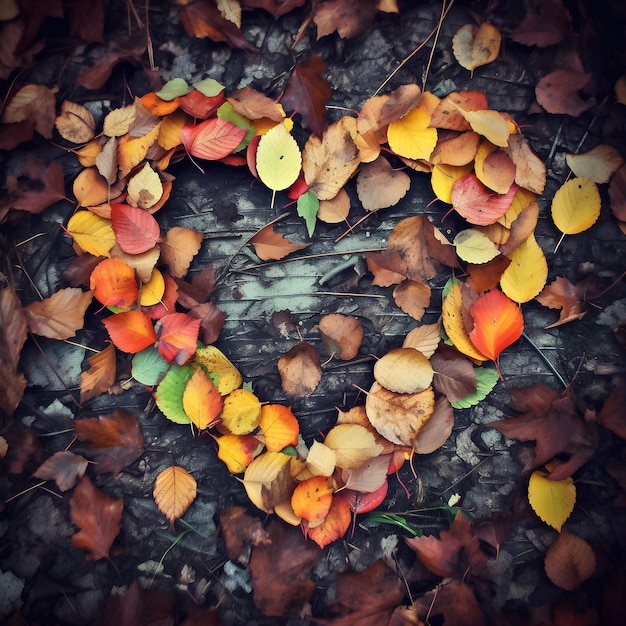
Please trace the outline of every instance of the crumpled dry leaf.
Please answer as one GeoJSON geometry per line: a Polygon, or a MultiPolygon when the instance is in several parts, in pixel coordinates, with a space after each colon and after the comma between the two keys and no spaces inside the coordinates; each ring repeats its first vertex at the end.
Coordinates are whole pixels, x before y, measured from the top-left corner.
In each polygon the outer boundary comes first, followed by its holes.
{"type": "Polygon", "coordinates": [[[318,385],[322,375],[319,352],[310,344],[302,340],[278,360],[278,368],[281,378],[282,389],[289,395],[300,397],[305,397],[311,395],[318,385]]]}
{"type": "Polygon", "coordinates": [[[363,339],[363,329],[360,320],[354,317],[340,314],[329,314],[321,317],[318,327],[325,348],[329,355],[342,360],[349,360],[357,356],[363,339]]]}

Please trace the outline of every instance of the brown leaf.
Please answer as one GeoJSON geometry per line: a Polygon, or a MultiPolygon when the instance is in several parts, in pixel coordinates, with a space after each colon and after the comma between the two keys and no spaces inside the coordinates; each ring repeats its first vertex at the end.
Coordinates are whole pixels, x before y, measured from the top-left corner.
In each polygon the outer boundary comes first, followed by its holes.
{"type": "Polygon", "coordinates": [[[319,559],[321,552],[318,547],[306,541],[298,529],[278,521],[273,521],[268,528],[269,541],[260,543],[253,547],[249,565],[253,586],[253,597],[255,606],[265,615],[278,617],[299,616],[304,604],[309,601],[315,589],[315,584],[310,578],[311,571],[319,559]]]}
{"type": "Polygon", "coordinates": [[[312,56],[299,63],[297,63],[290,77],[280,103],[288,110],[299,113],[302,118],[302,125],[320,138],[328,126],[325,103],[330,99],[332,93],[329,84],[322,76],[326,68],[325,62],[321,56],[312,56]]]}
{"type": "Polygon", "coordinates": [[[243,564],[247,564],[247,556],[245,553],[246,548],[271,541],[268,533],[263,527],[260,519],[247,513],[245,508],[240,506],[232,506],[222,510],[219,515],[220,524],[228,556],[233,561],[239,562],[243,564]]]}
{"type": "Polygon", "coordinates": [[[400,283],[406,279],[407,267],[398,250],[392,248],[388,248],[380,252],[367,252],[366,257],[368,269],[374,276],[373,285],[384,287],[400,283]]]}
{"type": "Polygon", "coordinates": [[[84,106],[65,99],[61,106],[61,112],[55,121],[55,125],[60,135],[66,140],[76,144],[88,143],[95,135],[95,120],[92,113],[84,106]]]}
{"type": "Polygon", "coordinates": [[[575,590],[585,581],[592,576],[596,568],[596,560],[594,551],[584,539],[563,529],[547,551],[544,565],[547,576],[556,586],[569,591],[575,590]]]}
{"type": "Polygon", "coordinates": [[[520,134],[516,133],[509,136],[508,142],[508,146],[502,149],[509,155],[516,167],[515,178],[516,184],[537,194],[542,194],[545,187],[546,179],[546,167],[544,162],[533,152],[527,139],[520,134]]]}
{"type": "Polygon", "coordinates": [[[325,0],[327,1],[314,3],[313,20],[317,27],[317,40],[336,31],[342,38],[351,38],[365,31],[371,25],[378,10],[376,0],[325,0]]]}
{"type": "Polygon", "coordinates": [[[26,211],[30,213],[37,214],[53,204],[65,198],[65,185],[63,175],[60,167],[56,161],[52,161],[47,165],[37,157],[29,154],[24,167],[23,173],[33,185],[18,187],[17,194],[11,201],[10,206],[15,209],[26,211]]]}
{"type": "Polygon", "coordinates": [[[63,5],[68,17],[70,28],[70,34],[79,38],[88,43],[103,43],[104,13],[103,0],[95,0],[87,3],[82,0],[63,0],[63,5]]]}
{"type": "Polygon", "coordinates": [[[571,25],[571,17],[569,12],[563,5],[562,0],[541,0],[538,12],[528,12],[525,17],[509,35],[512,40],[528,46],[549,47],[562,41],[568,32],[571,25]]]}
{"type": "Polygon", "coordinates": [[[444,243],[445,238],[432,224],[425,215],[417,215],[403,220],[394,228],[388,239],[388,248],[396,250],[407,266],[407,277],[413,280],[424,281],[431,279],[437,274],[442,265],[454,267],[458,264],[454,247],[448,243],[444,243]]]}
{"type": "Polygon", "coordinates": [[[615,217],[622,222],[626,221],[626,163],[615,173],[611,179],[608,192],[610,201],[611,209],[615,217]]]}
{"type": "Polygon", "coordinates": [[[9,474],[20,474],[26,472],[32,472],[41,464],[42,448],[38,437],[32,430],[15,424],[12,424],[1,432],[8,445],[8,450],[2,462],[2,466],[9,474]]]}
{"type": "Polygon", "coordinates": [[[275,232],[272,224],[268,224],[253,236],[249,243],[253,244],[256,254],[263,260],[280,260],[292,252],[302,249],[310,244],[299,244],[290,241],[280,234],[275,232]]]}
{"type": "Polygon", "coordinates": [[[411,179],[405,172],[392,168],[387,159],[380,157],[371,163],[362,164],[357,180],[357,194],[365,211],[374,211],[395,205],[405,196],[410,187],[411,179]]]}
{"type": "Polygon", "coordinates": [[[537,224],[539,213],[539,208],[537,202],[533,201],[518,214],[511,224],[510,229],[510,233],[506,243],[500,246],[500,254],[507,255],[526,241],[534,232],[537,224]]]}
{"type": "Polygon", "coordinates": [[[22,309],[21,304],[13,287],[9,286],[0,290],[0,362],[12,371],[16,373],[18,365],[21,351],[27,336],[28,327],[26,317],[22,309]]]}
{"type": "MultiPolygon", "coordinates": [[[[140,589],[135,580],[122,594],[111,594],[103,604],[100,622],[102,626],[174,626],[175,596],[171,593],[166,592],[162,589],[154,589],[146,590],[140,589]]],[[[219,622],[206,621],[203,626],[220,626],[219,622]]]]}
{"type": "Polygon", "coordinates": [[[21,122],[27,120],[33,121],[35,130],[47,139],[51,140],[56,116],[55,108],[56,104],[54,91],[44,85],[28,84],[17,91],[9,101],[5,103],[0,120],[4,123],[21,122]]]}
{"type": "Polygon", "coordinates": [[[97,464],[95,468],[98,473],[110,472],[116,474],[136,460],[142,453],[144,449],[144,438],[139,424],[135,416],[121,409],[116,409],[113,413],[93,418],[78,420],[74,421],[74,428],[79,439],[83,444],[78,447],[95,460],[97,464]]]}
{"type": "Polygon", "coordinates": [[[180,278],[174,279],[178,287],[178,301],[181,306],[190,309],[199,304],[206,302],[215,289],[215,271],[213,266],[207,266],[200,272],[194,275],[190,283],[180,278]]]}
{"type": "Polygon", "coordinates": [[[0,408],[8,415],[12,415],[18,406],[22,398],[27,382],[23,374],[16,372],[0,359],[0,408]]]}
{"type": "Polygon", "coordinates": [[[200,249],[203,239],[203,234],[190,228],[182,227],[173,227],[168,230],[161,246],[161,261],[168,266],[171,275],[175,278],[181,278],[186,275],[192,260],[200,249]]]}
{"type": "Polygon", "coordinates": [[[77,526],[80,530],[72,536],[72,543],[77,547],[90,552],[90,556],[95,560],[108,557],[113,542],[120,531],[120,524],[123,508],[123,500],[113,498],[97,489],[90,480],[88,476],[83,476],[74,491],[70,504],[70,515],[72,523],[77,526]]]}
{"type": "Polygon", "coordinates": [[[435,387],[439,392],[444,394],[450,402],[456,402],[476,391],[477,384],[475,371],[472,365],[466,358],[450,359],[445,358],[436,353],[431,358],[431,363],[435,373],[433,382],[435,387]]]}
{"type": "Polygon", "coordinates": [[[89,369],[81,373],[80,398],[81,404],[105,392],[114,384],[116,375],[116,357],[114,344],[110,344],[108,347],[88,358],[89,365],[89,369]]]}
{"type": "Polygon", "coordinates": [[[311,395],[321,380],[322,373],[319,352],[310,344],[302,340],[278,360],[278,368],[281,378],[282,389],[289,395],[300,397],[305,397],[311,395]]]}
{"type": "Polygon", "coordinates": [[[179,466],[170,466],[160,472],[156,478],[154,486],[153,495],[156,505],[170,523],[171,530],[173,530],[175,520],[183,516],[196,497],[197,491],[197,484],[194,478],[183,468],[179,466]]]}
{"type": "Polygon", "coordinates": [[[58,291],[50,297],[40,302],[34,302],[24,308],[30,331],[35,334],[55,339],[67,339],[75,336],[76,331],[83,328],[85,311],[91,302],[93,295],[91,291],[83,291],[79,288],[66,288],[58,291]]]}
{"type": "Polygon", "coordinates": [[[441,338],[441,322],[419,326],[408,332],[403,343],[403,347],[409,347],[417,349],[421,352],[428,358],[432,356],[440,342],[441,338]]]}
{"type": "Polygon", "coordinates": [[[56,453],[42,464],[34,474],[35,477],[45,480],[54,480],[61,491],[66,491],[73,488],[77,483],[80,478],[84,475],[88,465],[88,461],[81,456],[69,451],[61,451],[56,453]]]}
{"type": "Polygon", "coordinates": [[[235,112],[249,119],[255,120],[263,118],[266,118],[275,122],[282,122],[284,116],[276,102],[264,94],[251,87],[247,86],[233,92],[226,100],[232,105],[235,112]]]}
{"type": "Polygon", "coordinates": [[[459,107],[465,112],[469,111],[486,110],[488,106],[486,95],[482,92],[474,91],[462,92],[453,92],[443,98],[431,116],[430,127],[441,128],[460,131],[467,131],[471,130],[471,126],[459,111],[459,107]]]}
{"type": "Polygon", "coordinates": [[[428,284],[417,280],[405,280],[393,290],[393,297],[396,305],[415,320],[420,321],[422,318],[426,309],[430,305],[431,290],[428,284]]]}
{"type": "Polygon", "coordinates": [[[200,328],[200,336],[205,345],[213,344],[218,338],[227,316],[224,312],[219,309],[216,305],[211,302],[205,302],[192,307],[189,311],[189,316],[201,319],[200,328]]]}
{"type": "Polygon", "coordinates": [[[322,337],[322,341],[326,350],[329,355],[342,360],[350,360],[357,356],[360,347],[363,339],[363,330],[361,322],[356,317],[339,314],[329,314],[322,317],[319,322],[318,329],[322,337]]]}
{"type": "Polygon", "coordinates": [[[306,0],[241,0],[242,9],[263,8],[275,17],[279,17],[293,10],[293,9],[304,5],[306,0]]]}
{"type": "Polygon", "coordinates": [[[504,271],[511,262],[510,258],[500,255],[486,263],[477,265],[472,264],[468,264],[466,269],[469,275],[466,281],[467,286],[475,293],[480,294],[495,288],[497,286],[504,271]]]}
{"type": "Polygon", "coordinates": [[[433,414],[412,442],[413,450],[418,454],[429,454],[444,445],[452,432],[454,424],[454,410],[448,399],[444,396],[439,396],[436,401],[433,414]]]}
{"type": "Polygon", "coordinates": [[[418,598],[415,602],[416,611],[420,619],[429,621],[433,619],[432,623],[444,623],[459,626],[483,626],[488,622],[485,614],[472,588],[462,580],[451,580],[418,598]]]}
{"type": "Polygon", "coordinates": [[[579,96],[577,92],[585,86],[591,77],[591,73],[581,74],[565,70],[556,70],[543,77],[536,85],[535,92],[538,103],[549,113],[558,114],[566,114],[577,117],[589,107],[579,96]]]}
{"type": "Polygon", "coordinates": [[[555,309],[560,309],[560,315],[558,321],[546,327],[551,328],[583,317],[587,314],[585,310],[586,306],[583,298],[586,292],[586,284],[573,285],[566,277],[557,277],[554,281],[545,287],[540,294],[535,297],[538,302],[544,306],[555,309]]]}
{"type": "Polygon", "coordinates": [[[626,440],[626,381],[623,380],[615,386],[599,412],[598,416],[600,423],[621,438],[626,440]]]}

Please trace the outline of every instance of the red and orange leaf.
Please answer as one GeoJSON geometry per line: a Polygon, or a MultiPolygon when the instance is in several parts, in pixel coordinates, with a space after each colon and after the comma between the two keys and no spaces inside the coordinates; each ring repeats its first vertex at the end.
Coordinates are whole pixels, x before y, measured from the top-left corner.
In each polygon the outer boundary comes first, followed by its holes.
{"type": "Polygon", "coordinates": [[[95,267],[90,276],[90,287],[94,292],[95,298],[105,306],[113,306],[121,308],[128,308],[136,302],[138,297],[138,288],[135,270],[122,260],[117,258],[109,258],[102,261],[95,267]]]}
{"type": "Polygon", "coordinates": [[[512,203],[517,187],[513,184],[506,194],[495,193],[483,185],[474,173],[469,173],[458,180],[453,184],[451,196],[453,208],[470,223],[484,226],[494,223],[504,215],[512,203]]]}
{"type": "Polygon", "coordinates": [[[116,369],[116,357],[114,344],[111,344],[88,359],[89,365],[89,369],[81,373],[80,398],[81,404],[95,397],[108,390],[115,383],[116,369]]]}
{"type": "Polygon", "coordinates": [[[162,357],[170,363],[176,362],[178,365],[182,365],[188,361],[195,353],[199,332],[201,320],[194,318],[187,314],[175,312],[166,315],[158,321],[159,333],[158,350],[162,357]]]}
{"type": "Polygon", "coordinates": [[[278,452],[287,446],[292,445],[296,446],[298,442],[299,426],[298,421],[292,412],[290,407],[277,404],[262,405],[261,416],[259,425],[265,438],[265,444],[268,451],[273,452],[278,452]]]}
{"type": "Polygon", "coordinates": [[[342,489],[337,495],[346,501],[351,511],[355,513],[364,513],[372,511],[382,503],[387,495],[388,491],[388,482],[386,479],[381,486],[376,490],[369,493],[365,493],[350,489],[342,489]]]}
{"type": "Polygon", "coordinates": [[[330,509],[323,522],[319,525],[313,528],[308,528],[306,534],[310,538],[321,548],[344,536],[350,525],[351,519],[351,509],[345,499],[336,497],[332,501],[330,509]]]}
{"type": "Polygon", "coordinates": [[[246,130],[239,127],[229,121],[215,117],[207,120],[195,126],[186,126],[180,132],[181,139],[186,150],[190,155],[207,160],[218,160],[227,156],[239,146],[246,134],[246,130]]]}
{"type": "Polygon", "coordinates": [[[127,311],[109,317],[103,320],[103,322],[115,346],[122,351],[130,353],[136,353],[155,343],[157,339],[152,323],[149,317],[142,312],[138,311],[127,311]]]}
{"type": "Polygon", "coordinates": [[[524,327],[524,320],[520,309],[517,304],[500,291],[495,288],[482,296],[469,308],[474,321],[474,327],[470,333],[470,338],[474,346],[483,354],[496,362],[502,351],[520,338],[524,327]]]}
{"type": "Polygon", "coordinates": [[[128,205],[111,203],[111,223],[118,243],[124,252],[131,254],[140,254],[154,247],[160,238],[160,228],[158,223],[149,212],[141,208],[128,205]]]}
{"type": "Polygon", "coordinates": [[[208,429],[218,421],[218,417],[222,410],[223,404],[222,397],[213,381],[207,376],[203,369],[198,368],[188,382],[185,388],[182,399],[184,410],[193,424],[200,430],[208,429]]]}
{"type": "Polygon", "coordinates": [[[294,513],[298,516],[312,523],[320,522],[326,517],[330,509],[333,498],[333,491],[329,484],[329,479],[324,476],[315,476],[302,481],[295,489],[291,499],[291,503],[294,513]]]}
{"type": "Polygon", "coordinates": [[[243,473],[250,464],[263,445],[257,438],[250,435],[240,435],[228,434],[222,436],[217,439],[218,449],[218,458],[224,462],[230,472],[234,474],[243,473]]]}

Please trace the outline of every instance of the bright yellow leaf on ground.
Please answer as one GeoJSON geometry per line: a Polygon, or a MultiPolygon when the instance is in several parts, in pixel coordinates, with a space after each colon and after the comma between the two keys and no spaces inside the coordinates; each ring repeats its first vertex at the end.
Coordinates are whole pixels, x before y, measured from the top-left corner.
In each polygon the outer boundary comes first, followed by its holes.
{"type": "Polygon", "coordinates": [[[429,127],[430,117],[424,110],[417,108],[401,118],[389,124],[387,137],[390,148],[398,155],[412,159],[428,159],[434,149],[437,142],[437,129],[429,127]]]}
{"type": "Polygon", "coordinates": [[[127,189],[128,195],[128,203],[139,208],[148,209],[158,202],[163,194],[163,186],[158,174],[151,167],[147,162],[142,169],[130,179],[127,189]]]}
{"type": "Polygon", "coordinates": [[[290,407],[277,404],[267,404],[262,406],[259,425],[265,438],[265,444],[268,451],[279,451],[290,445],[296,446],[298,442],[299,424],[290,407]]]}
{"type": "Polygon", "coordinates": [[[438,199],[448,204],[452,204],[451,195],[452,187],[457,180],[469,173],[473,170],[473,162],[463,166],[455,166],[440,164],[433,167],[431,178],[431,184],[433,191],[438,199]]]}
{"type": "Polygon", "coordinates": [[[173,527],[175,520],[182,517],[196,497],[196,481],[184,468],[177,466],[172,466],[162,471],[156,478],[153,495],[158,508],[163,513],[173,527]]]}
{"type": "Polygon", "coordinates": [[[206,374],[202,368],[198,368],[187,383],[182,398],[183,408],[190,420],[200,431],[209,428],[217,421],[223,406],[223,402],[222,397],[214,383],[206,374]]]}
{"type": "Polygon", "coordinates": [[[88,211],[79,211],[70,218],[67,227],[67,231],[82,250],[96,256],[101,256],[110,257],[109,252],[116,242],[115,235],[109,220],[100,217],[88,211]]]}
{"type": "Polygon", "coordinates": [[[514,301],[520,303],[528,302],[541,292],[546,282],[548,275],[548,265],[544,254],[532,233],[528,239],[506,256],[512,261],[504,271],[500,279],[500,285],[503,292],[514,301]]]}
{"type": "Polygon", "coordinates": [[[180,130],[184,127],[188,120],[187,116],[182,110],[178,110],[164,117],[159,129],[158,139],[157,140],[158,144],[166,150],[169,150],[181,144],[182,142],[180,138],[180,130]]]}
{"type": "Polygon", "coordinates": [[[461,27],[454,35],[452,41],[453,54],[461,66],[473,72],[474,68],[493,62],[498,56],[502,39],[499,30],[490,24],[485,22],[478,27],[471,24],[467,24],[461,27]]]}
{"type": "Polygon", "coordinates": [[[279,123],[262,136],[259,142],[256,154],[256,166],[259,177],[266,186],[274,191],[284,190],[295,182],[300,172],[302,163],[302,156],[296,141],[287,129],[284,123],[279,123]]]}
{"type": "Polygon", "coordinates": [[[254,430],[259,424],[261,416],[261,404],[258,398],[251,392],[245,389],[235,389],[225,397],[221,416],[222,420],[221,425],[232,434],[243,435],[248,434],[254,430]]]}
{"type": "Polygon", "coordinates": [[[601,198],[596,184],[589,179],[581,178],[575,178],[563,184],[555,194],[552,202],[551,211],[554,222],[558,229],[566,235],[578,234],[590,228],[597,220],[600,214],[601,204],[601,198]]]}
{"type": "Polygon", "coordinates": [[[196,351],[195,360],[206,368],[209,373],[213,373],[217,375],[218,381],[217,385],[218,389],[223,396],[238,388],[242,385],[243,379],[240,373],[222,352],[214,346],[210,345],[196,351]]]}
{"type": "Polygon", "coordinates": [[[259,440],[254,437],[247,435],[242,436],[238,435],[228,434],[217,438],[218,450],[218,458],[224,462],[231,473],[236,474],[244,472],[254,459],[255,455],[262,449],[263,445],[259,440]]]}
{"type": "Polygon", "coordinates": [[[331,508],[333,490],[329,483],[329,479],[324,476],[314,476],[298,484],[295,489],[291,499],[291,503],[294,513],[298,516],[312,523],[320,522],[325,518],[331,508]]]}
{"type": "Polygon", "coordinates": [[[327,447],[334,451],[337,465],[343,468],[351,468],[360,465],[367,460],[379,455],[382,451],[384,447],[377,443],[372,432],[357,424],[340,424],[330,430],[324,442],[327,447]]]}
{"type": "Polygon", "coordinates": [[[571,477],[558,481],[550,480],[543,471],[535,470],[530,477],[528,491],[528,500],[535,513],[546,523],[560,532],[563,525],[572,513],[576,499],[576,487],[571,477]]]}
{"type": "Polygon", "coordinates": [[[489,141],[497,146],[504,147],[508,147],[508,139],[511,133],[511,129],[507,120],[500,112],[489,110],[466,111],[457,105],[456,107],[470,125],[473,130],[488,139],[489,141]]]}
{"type": "Polygon", "coordinates": [[[455,245],[457,254],[461,259],[469,263],[478,264],[486,263],[496,257],[499,253],[498,249],[488,236],[484,234],[480,231],[472,228],[460,231],[455,237],[453,243],[455,245]]]}
{"type": "Polygon", "coordinates": [[[149,280],[141,287],[140,304],[142,306],[151,306],[160,302],[165,290],[165,283],[163,275],[156,267],[152,272],[149,280]]]}

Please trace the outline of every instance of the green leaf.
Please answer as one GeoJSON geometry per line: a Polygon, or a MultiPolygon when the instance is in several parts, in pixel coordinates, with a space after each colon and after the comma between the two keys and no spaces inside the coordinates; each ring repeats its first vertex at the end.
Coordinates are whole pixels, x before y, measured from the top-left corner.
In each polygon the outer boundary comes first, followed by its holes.
{"type": "Polygon", "coordinates": [[[209,97],[213,97],[218,95],[226,88],[213,78],[207,78],[200,81],[193,83],[193,87],[205,96],[209,97]]]}
{"type": "Polygon", "coordinates": [[[312,237],[315,228],[316,218],[320,204],[319,200],[316,194],[310,190],[298,196],[297,203],[297,209],[298,215],[304,219],[307,226],[309,237],[312,237]]]}
{"type": "Polygon", "coordinates": [[[166,83],[160,91],[156,92],[156,95],[163,100],[168,101],[174,100],[176,98],[188,94],[191,90],[191,88],[186,81],[180,78],[174,78],[166,83]]]}
{"type": "Polygon", "coordinates": [[[246,381],[242,383],[242,388],[252,393],[254,393],[253,390],[253,383],[250,381],[246,381]]]}
{"type": "Polygon", "coordinates": [[[477,386],[476,391],[455,402],[451,403],[453,407],[459,409],[471,407],[484,399],[493,389],[499,378],[497,371],[486,367],[475,368],[477,386]]]}
{"type": "Polygon", "coordinates": [[[157,348],[151,346],[135,354],[132,360],[131,374],[133,378],[142,384],[150,386],[156,385],[163,377],[171,366],[166,362],[160,354],[157,348]]]}
{"type": "Polygon", "coordinates": [[[168,419],[176,423],[183,424],[189,424],[190,420],[183,408],[183,396],[186,385],[191,378],[195,370],[190,365],[182,366],[172,365],[170,370],[163,379],[159,385],[156,392],[156,402],[158,407],[168,419]]]}

